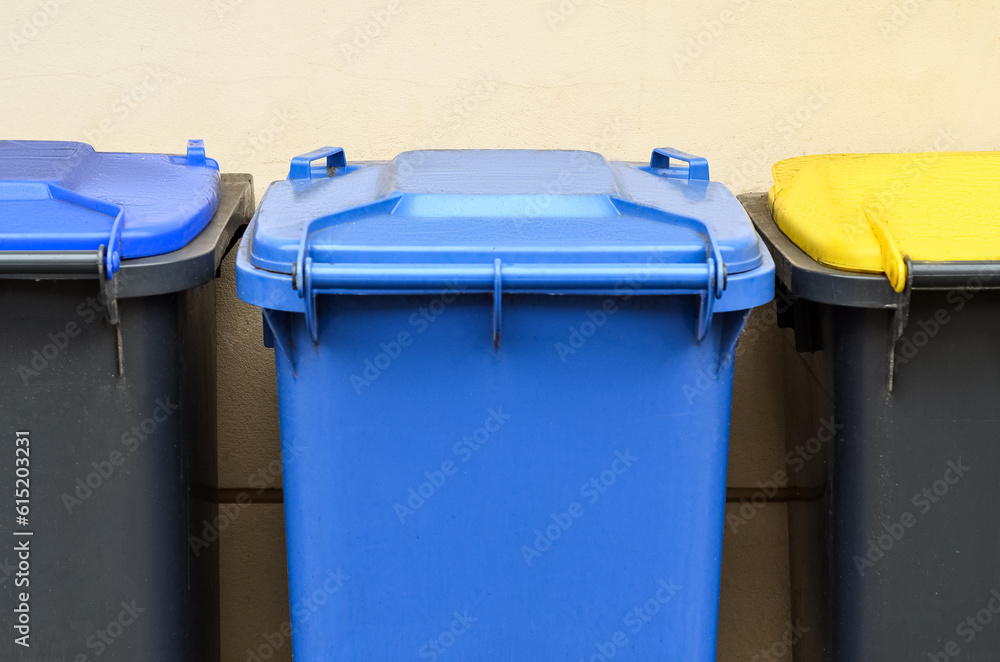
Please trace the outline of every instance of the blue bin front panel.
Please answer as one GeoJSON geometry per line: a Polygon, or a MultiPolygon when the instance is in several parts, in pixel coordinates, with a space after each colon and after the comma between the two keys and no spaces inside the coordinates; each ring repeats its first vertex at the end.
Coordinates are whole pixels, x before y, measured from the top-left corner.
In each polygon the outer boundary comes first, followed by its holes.
{"type": "Polygon", "coordinates": [[[321,338],[314,346],[299,315],[292,314],[276,353],[283,443],[286,519],[295,658],[297,662],[417,660],[559,662],[610,658],[645,662],[715,660],[715,650],[732,378],[731,350],[745,313],[723,313],[702,345],[695,344],[695,297],[504,296],[501,342],[493,348],[491,297],[445,294],[441,296],[324,297],[319,300],[321,338]]]}

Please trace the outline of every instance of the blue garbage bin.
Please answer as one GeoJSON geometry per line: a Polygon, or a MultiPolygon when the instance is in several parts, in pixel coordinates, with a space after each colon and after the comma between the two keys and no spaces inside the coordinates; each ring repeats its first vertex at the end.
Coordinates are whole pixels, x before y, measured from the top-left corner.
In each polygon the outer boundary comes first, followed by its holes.
{"type": "Polygon", "coordinates": [[[390,162],[347,163],[341,148],[325,148],[292,160],[289,179],[271,184],[240,247],[237,282],[240,297],[263,308],[266,342],[275,348],[279,390],[294,657],[299,662],[338,660],[566,661],[589,660],[715,660],[733,350],[750,308],[772,299],[774,266],[741,206],[723,185],[709,181],[707,161],[673,150],[655,150],[650,165],[610,162],[595,153],[563,151],[424,151],[403,153],[390,162]]]}

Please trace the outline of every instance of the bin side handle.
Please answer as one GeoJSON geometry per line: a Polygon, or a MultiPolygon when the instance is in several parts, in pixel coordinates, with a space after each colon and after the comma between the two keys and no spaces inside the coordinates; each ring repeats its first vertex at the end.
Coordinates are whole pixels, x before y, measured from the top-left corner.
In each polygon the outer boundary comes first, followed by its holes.
{"type": "MultiPolygon", "coordinates": [[[[706,243],[706,257],[707,281],[701,299],[697,336],[699,342],[706,339],[714,313],[714,301],[721,298],[726,290],[728,278],[727,269],[718,244],[710,227],[702,221],[692,217],[671,213],[661,209],[610,196],[611,201],[619,212],[626,212],[631,216],[688,228],[701,236],[706,243]]],[[[708,179],[708,162],[698,157],[692,157],[691,170],[695,169],[698,160],[704,162],[704,180],[708,179]]],[[[686,158],[691,156],[681,152],[686,158]]],[[[693,175],[689,171],[689,178],[693,175]]],[[[698,179],[702,178],[699,173],[698,179]]]]}
{"type": "MultiPolygon", "coordinates": [[[[318,232],[339,224],[381,213],[392,214],[402,198],[402,194],[396,193],[382,200],[345,209],[326,216],[318,217],[309,221],[303,229],[296,261],[292,266],[292,286],[304,300],[306,322],[314,342],[318,342],[318,330],[315,307],[316,294],[313,290],[313,267],[312,260],[308,253],[311,238],[318,232]]],[[[298,158],[300,170],[303,162],[308,170],[310,162],[327,154],[328,164],[336,155],[323,150],[340,150],[342,158],[344,152],[338,148],[325,148],[293,159],[293,166],[289,176],[291,180],[298,158]]]]}
{"type": "Polygon", "coordinates": [[[64,251],[0,251],[0,274],[36,273],[55,274],[74,274],[112,279],[120,266],[121,237],[124,221],[124,210],[121,206],[46,182],[23,182],[6,180],[0,182],[0,199],[5,187],[17,188],[22,192],[26,186],[42,185],[47,193],[46,197],[102,214],[114,218],[108,240],[95,251],[68,250],[64,251]],[[97,267],[103,262],[102,268],[97,267]]]}
{"type": "Polygon", "coordinates": [[[611,201],[619,213],[627,213],[631,216],[668,224],[684,227],[698,233],[706,243],[706,262],[712,262],[720,268],[708,285],[707,290],[717,298],[721,298],[727,286],[727,275],[719,246],[710,227],[702,221],[695,218],[673,213],[657,208],[637,203],[614,196],[610,196],[611,201]]]}
{"type": "MultiPolygon", "coordinates": [[[[707,246],[705,263],[617,264],[499,264],[498,260],[484,264],[427,264],[379,265],[315,263],[309,253],[311,239],[317,233],[335,225],[378,214],[392,214],[402,199],[402,194],[397,193],[379,201],[346,209],[311,221],[303,229],[296,262],[292,266],[292,286],[303,300],[307,327],[314,342],[318,342],[318,324],[316,312],[317,294],[342,291],[390,292],[426,290],[450,285],[468,292],[494,293],[496,308],[501,292],[550,290],[579,291],[614,288],[624,282],[641,284],[643,288],[700,294],[701,301],[697,332],[699,343],[707,336],[714,312],[715,301],[722,297],[727,285],[727,272],[719,247],[710,228],[702,221],[611,196],[610,200],[618,212],[688,228],[701,236],[707,246]]],[[[499,313],[494,310],[494,343],[499,337],[499,313]]]]}

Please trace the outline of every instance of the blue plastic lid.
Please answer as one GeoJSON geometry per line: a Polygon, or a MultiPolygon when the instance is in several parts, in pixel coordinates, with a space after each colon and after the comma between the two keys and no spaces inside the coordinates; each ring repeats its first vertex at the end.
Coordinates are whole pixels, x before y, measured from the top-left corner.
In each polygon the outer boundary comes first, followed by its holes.
{"type": "Polygon", "coordinates": [[[317,178],[286,180],[272,184],[261,201],[253,236],[252,265],[288,275],[299,256],[303,232],[310,224],[309,255],[314,262],[403,264],[481,261],[501,258],[505,262],[614,262],[641,259],[669,262],[704,262],[706,241],[685,219],[701,222],[711,229],[729,274],[750,270],[762,263],[756,234],[742,206],[722,184],[701,179],[687,177],[687,168],[650,168],[631,163],[609,162],[593,152],[504,150],[406,152],[389,161],[333,169],[333,177],[315,167],[308,172],[317,178]]]}
{"type": "Polygon", "coordinates": [[[202,141],[189,141],[187,156],[126,153],[98,153],[88,144],[73,142],[27,141],[0,141],[0,251],[52,251],[95,250],[105,245],[110,261],[117,252],[121,259],[160,255],[182,248],[202,231],[217,210],[220,182],[217,162],[206,158],[202,141]]]}
{"type": "MultiPolygon", "coordinates": [[[[347,163],[341,148],[327,148],[293,159],[288,180],[273,183],[264,195],[242,250],[246,263],[237,285],[244,299],[267,308],[308,311],[315,293],[376,293],[434,291],[447,281],[472,291],[579,292],[616,292],[624,281],[646,293],[711,293],[710,300],[722,299],[731,276],[771,266],[744,208],[723,185],[709,180],[707,161],[669,148],[655,150],[650,165],[608,161],[593,152],[502,150],[420,151],[402,153],[390,162],[347,163]],[[297,306],[287,296],[290,291],[305,301],[297,306]]],[[[746,308],[768,301],[770,282],[757,289],[746,308]]],[[[731,311],[748,302],[731,301],[731,311]]]]}

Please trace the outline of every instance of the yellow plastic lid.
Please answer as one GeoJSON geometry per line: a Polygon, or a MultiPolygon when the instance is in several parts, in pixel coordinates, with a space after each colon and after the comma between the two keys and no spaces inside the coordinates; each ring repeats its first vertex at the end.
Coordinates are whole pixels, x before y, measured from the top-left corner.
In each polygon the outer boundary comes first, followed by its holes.
{"type": "Polygon", "coordinates": [[[768,196],[772,216],[781,230],[813,259],[828,266],[856,272],[885,273],[896,291],[903,291],[907,278],[905,256],[914,261],[1000,261],[1000,152],[931,152],[904,154],[845,154],[804,156],[777,162],[772,169],[775,183],[768,196]]]}

